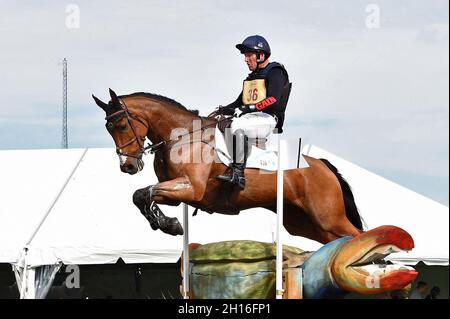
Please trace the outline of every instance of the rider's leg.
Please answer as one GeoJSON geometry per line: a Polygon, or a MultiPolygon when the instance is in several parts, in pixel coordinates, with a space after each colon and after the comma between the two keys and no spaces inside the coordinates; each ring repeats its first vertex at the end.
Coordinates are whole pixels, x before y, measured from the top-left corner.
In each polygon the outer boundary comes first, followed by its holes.
{"type": "Polygon", "coordinates": [[[228,170],[222,175],[216,176],[219,180],[236,184],[242,189],[245,188],[245,179],[244,172],[246,164],[248,151],[248,139],[243,129],[237,129],[232,136],[228,131],[227,146],[229,151],[232,156],[233,162],[228,170]]]}
{"type": "Polygon", "coordinates": [[[243,129],[248,137],[253,139],[260,138],[266,139],[273,131],[277,123],[275,117],[269,114],[261,112],[252,112],[244,115],[238,118],[234,119],[231,125],[231,133],[233,133],[239,129],[243,129]]]}
{"type": "Polygon", "coordinates": [[[237,183],[240,188],[245,188],[245,180],[244,171],[246,166],[248,150],[248,138],[245,134],[244,130],[238,130],[234,132],[235,144],[234,167],[236,174],[237,183]]]}
{"type": "Polygon", "coordinates": [[[222,175],[217,176],[218,179],[227,182],[236,183],[240,188],[245,188],[245,179],[244,172],[248,151],[248,137],[253,138],[266,138],[273,130],[276,125],[276,121],[274,117],[268,114],[261,112],[255,112],[253,113],[249,113],[233,120],[230,129],[226,130],[225,135],[229,152],[233,159],[233,163],[227,171],[222,175]],[[233,144],[233,139],[235,140],[233,144]]]}

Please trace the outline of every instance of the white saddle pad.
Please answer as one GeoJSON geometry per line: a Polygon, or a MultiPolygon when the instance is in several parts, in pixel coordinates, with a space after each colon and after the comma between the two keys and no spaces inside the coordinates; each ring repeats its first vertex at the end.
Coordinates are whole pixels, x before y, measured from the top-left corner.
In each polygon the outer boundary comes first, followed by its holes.
{"type": "MultiPolygon", "coordinates": [[[[246,168],[256,168],[265,170],[270,171],[276,171],[278,166],[278,158],[277,151],[269,144],[266,149],[262,149],[255,146],[256,145],[251,145],[251,149],[248,156],[246,168]]],[[[228,166],[231,164],[232,160],[227,148],[224,136],[220,130],[216,127],[215,134],[215,147],[216,147],[218,156],[222,163],[228,166]]],[[[296,164],[291,165],[290,169],[301,168],[305,168],[309,167],[302,154],[296,154],[295,157],[290,159],[290,163],[291,162],[296,164]],[[298,160],[298,155],[300,156],[300,160],[298,160]],[[297,163],[299,163],[297,167],[297,163]]]]}

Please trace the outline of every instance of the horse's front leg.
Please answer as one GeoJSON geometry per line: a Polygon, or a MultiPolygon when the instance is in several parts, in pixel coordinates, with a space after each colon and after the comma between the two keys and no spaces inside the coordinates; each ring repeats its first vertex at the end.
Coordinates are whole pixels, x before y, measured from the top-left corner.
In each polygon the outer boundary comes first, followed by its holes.
{"type": "MultiPolygon", "coordinates": [[[[161,229],[164,232],[174,236],[183,234],[183,229],[180,223],[176,217],[168,217],[163,214],[160,208],[156,205],[155,201],[152,196],[153,190],[156,185],[150,185],[150,186],[137,190],[133,195],[133,200],[134,204],[138,207],[142,214],[149,222],[153,230],[161,229]]],[[[180,201],[166,200],[164,201],[157,201],[161,204],[172,205],[179,205],[180,201]]]]}
{"type": "Polygon", "coordinates": [[[177,202],[194,203],[200,201],[203,196],[204,192],[204,187],[200,187],[203,185],[197,185],[194,188],[193,186],[188,178],[184,177],[181,177],[171,180],[159,183],[153,186],[151,190],[151,199],[157,203],[164,204],[168,202],[177,202]]]}

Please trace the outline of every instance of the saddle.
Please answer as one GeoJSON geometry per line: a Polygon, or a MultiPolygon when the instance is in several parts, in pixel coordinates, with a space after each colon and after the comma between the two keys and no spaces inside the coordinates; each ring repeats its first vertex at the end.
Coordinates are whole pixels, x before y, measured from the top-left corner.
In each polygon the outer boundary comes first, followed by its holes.
{"type": "MultiPolygon", "coordinates": [[[[268,139],[248,139],[248,148],[249,148],[246,168],[252,168],[261,169],[269,171],[276,171],[278,168],[278,153],[275,145],[268,143],[268,139]]],[[[228,166],[232,163],[231,157],[228,151],[226,144],[225,137],[218,127],[215,128],[215,147],[219,158],[222,163],[228,166]]],[[[300,164],[296,167],[291,168],[305,168],[309,166],[301,154],[297,155],[301,158],[294,161],[300,164]]]]}

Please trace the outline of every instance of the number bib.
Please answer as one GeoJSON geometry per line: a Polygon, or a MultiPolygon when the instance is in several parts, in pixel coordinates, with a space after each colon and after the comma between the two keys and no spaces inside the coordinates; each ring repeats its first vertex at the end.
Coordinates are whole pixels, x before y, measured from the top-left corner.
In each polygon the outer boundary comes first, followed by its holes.
{"type": "Polygon", "coordinates": [[[255,104],[265,99],[267,94],[265,83],[265,79],[256,79],[254,80],[250,80],[252,81],[247,80],[243,82],[243,88],[242,103],[245,105],[255,104]]]}

